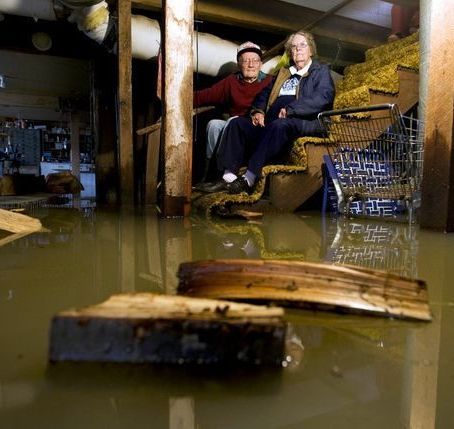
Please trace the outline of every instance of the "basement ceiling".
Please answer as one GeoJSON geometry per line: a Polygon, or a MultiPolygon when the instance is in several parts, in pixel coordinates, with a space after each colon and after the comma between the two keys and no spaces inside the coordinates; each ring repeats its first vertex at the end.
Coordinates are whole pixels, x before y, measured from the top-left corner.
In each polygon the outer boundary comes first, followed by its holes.
{"type": "MultiPolygon", "coordinates": [[[[321,60],[331,64],[338,72],[347,65],[363,61],[365,49],[377,46],[386,42],[391,30],[391,10],[393,3],[417,7],[419,0],[270,0],[262,1],[259,8],[257,0],[196,0],[195,5],[195,19],[203,24],[199,29],[210,33],[216,26],[209,27],[210,23],[217,23],[221,27],[230,26],[234,29],[243,29],[236,33],[237,38],[243,38],[246,31],[250,31],[252,37],[266,49],[273,48],[277,42],[281,42],[290,33],[300,29],[310,29],[315,35],[321,60]],[[261,39],[258,32],[275,36],[275,43],[268,43],[267,38],[261,39]],[[207,25],[208,30],[204,30],[203,25],[207,25]]],[[[156,12],[161,10],[161,0],[133,0],[133,6],[138,9],[145,9],[156,12]]],[[[228,38],[228,33],[224,32],[219,36],[228,38]]],[[[242,42],[230,37],[231,41],[242,42]]],[[[231,31],[234,37],[236,31],[231,31]]]]}
{"type": "MultiPolygon", "coordinates": [[[[420,0],[396,0],[390,1],[372,0],[267,0],[260,2],[256,0],[195,0],[195,25],[198,31],[210,33],[239,44],[247,39],[257,41],[264,49],[269,51],[285,39],[291,32],[304,28],[309,29],[315,34],[320,58],[341,74],[345,66],[363,61],[365,49],[385,43],[390,32],[392,3],[403,3],[407,5],[418,6],[420,0]]],[[[64,17],[54,21],[35,20],[29,17],[6,15],[0,17],[0,50],[32,54],[44,57],[32,44],[31,35],[37,32],[49,33],[53,41],[52,46],[47,53],[49,57],[57,56],[88,60],[102,55],[105,49],[81,33],[74,24],[68,23],[64,17]]],[[[8,91],[16,93],[26,93],[28,97],[56,96],[47,90],[46,82],[33,87],[35,93],[31,94],[29,90],[20,92],[17,85],[25,83],[31,76],[18,76],[18,71],[13,72],[4,67],[3,74],[7,77],[8,89],[2,91],[5,98],[8,91]]],[[[132,0],[133,14],[148,16],[160,20],[162,15],[162,0],[132,0]]],[[[4,100],[4,104],[12,104],[11,100],[4,100]]],[[[110,0],[112,8],[116,1],[110,0]]],[[[6,59],[3,64],[8,64],[6,59]]]]}
{"type": "MultiPolygon", "coordinates": [[[[393,5],[389,2],[378,0],[355,0],[341,8],[336,14],[343,17],[360,21],[379,26],[390,28],[391,26],[391,9],[393,5]]],[[[303,7],[311,8],[325,13],[342,2],[341,0],[319,0],[315,1],[311,0],[280,0],[280,1],[297,5],[303,7]]]]}
{"type": "MultiPolygon", "coordinates": [[[[319,53],[322,60],[332,65],[339,72],[347,65],[362,61],[366,49],[385,43],[390,32],[392,3],[402,3],[417,6],[420,0],[268,0],[260,2],[259,8],[257,0],[195,0],[194,6],[197,30],[214,34],[237,43],[249,38],[261,44],[266,51],[285,39],[288,34],[300,29],[308,29],[315,34],[319,53]]],[[[133,13],[147,15],[160,21],[162,10],[162,0],[132,0],[133,13]]],[[[4,40],[0,44],[0,48],[13,49],[22,49],[15,37],[8,42],[4,40]]],[[[67,23],[64,17],[52,26],[68,27],[68,34],[77,32],[75,25],[67,23]]],[[[43,27],[43,31],[47,31],[45,21],[39,20],[34,25],[43,27]]],[[[49,53],[57,56],[57,45],[49,53]]],[[[90,43],[85,41],[71,46],[86,45],[90,43]]],[[[108,0],[113,8],[115,1],[108,0]]],[[[65,40],[58,36],[55,41],[65,40]]],[[[1,23],[1,27],[5,27],[8,23],[1,23]]],[[[5,31],[7,40],[9,32],[5,31]]],[[[88,52],[82,48],[80,52],[88,52]]],[[[65,54],[71,56],[69,51],[65,54]]]]}

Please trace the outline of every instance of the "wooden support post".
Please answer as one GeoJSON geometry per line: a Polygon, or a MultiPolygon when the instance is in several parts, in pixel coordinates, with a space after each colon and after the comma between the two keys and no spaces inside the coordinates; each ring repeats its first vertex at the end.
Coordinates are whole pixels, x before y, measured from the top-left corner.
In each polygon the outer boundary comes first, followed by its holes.
{"type": "Polygon", "coordinates": [[[411,428],[436,428],[435,424],[437,415],[437,396],[439,376],[442,311],[440,307],[434,310],[434,321],[424,329],[415,329],[408,333],[405,360],[404,395],[404,399],[402,403],[404,407],[403,412],[405,426],[411,428]],[[430,365],[424,364],[430,361],[430,365]]]}
{"type": "Polygon", "coordinates": [[[119,199],[118,178],[118,168],[116,116],[116,96],[115,91],[112,91],[116,81],[117,65],[117,59],[104,53],[98,56],[94,60],[94,66],[92,83],[91,88],[93,99],[93,121],[94,141],[96,149],[95,161],[96,177],[96,197],[98,202],[111,205],[116,205],[119,199]]]}
{"type": "Polygon", "coordinates": [[[150,213],[148,212],[145,218],[145,235],[144,239],[146,252],[146,273],[139,273],[139,276],[151,282],[149,286],[151,290],[163,289],[163,273],[161,245],[160,233],[158,217],[158,213],[150,213]]]}
{"type": "Polygon", "coordinates": [[[445,404],[450,393],[448,389],[443,389],[443,381],[447,379],[449,371],[443,362],[449,347],[448,338],[452,338],[452,323],[447,314],[444,302],[446,294],[451,290],[452,276],[452,255],[450,243],[450,237],[440,234],[433,234],[430,246],[418,246],[417,257],[419,269],[417,274],[425,279],[430,288],[430,296],[432,317],[432,322],[422,329],[411,329],[408,333],[406,343],[406,350],[404,355],[402,397],[401,404],[402,408],[401,415],[402,426],[410,428],[427,428],[444,427],[437,404],[445,404]],[[435,253],[433,249],[438,249],[435,253]]]}
{"type": "Polygon", "coordinates": [[[78,112],[71,112],[70,121],[70,129],[71,159],[71,170],[72,174],[80,180],[80,129],[79,116],[78,112]]]}
{"type": "Polygon", "coordinates": [[[424,166],[422,192],[421,223],[422,227],[450,232],[454,231],[454,143],[453,139],[454,87],[454,51],[452,42],[454,38],[454,9],[450,3],[443,0],[421,0],[422,32],[421,55],[422,59],[420,92],[422,96],[422,108],[424,112],[425,126],[424,166]]]}
{"type": "Polygon", "coordinates": [[[194,397],[169,397],[169,429],[196,429],[195,412],[194,397]]]}
{"type": "Polygon", "coordinates": [[[163,213],[165,217],[184,216],[189,214],[190,205],[189,201],[191,190],[192,162],[192,131],[193,75],[193,57],[192,49],[194,1],[164,0],[165,23],[164,30],[164,97],[163,128],[165,163],[163,213]]]}
{"type": "Polygon", "coordinates": [[[131,80],[132,76],[131,39],[131,0],[118,0],[118,127],[120,183],[120,199],[122,204],[133,204],[134,200],[134,175],[133,152],[132,123],[132,84],[131,80]]]}
{"type": "Polygon", "coordinates": [[[189,219],[167,219],[162,225],[162,230],[160,236],[160,240],[163,244],[164,248],[164,261],[163,266],[165,270],[163,274],[163,288],[167,294],[175,294],[178,286],[178,281],[177,274],[180,264],[189,261],[193,260],[192,247],[193,249],[192,238],[192,231],[190,225],[189,219]]]}
{"type": "Polygon", "coordinates": [[[135,216],[134,212],[122,208],[120,218],[119,238],[120,242],[120,259],[119,263],[120,273],[120,288],[122,292],[135,292],[136,266],[136,249],[135,216]]]}

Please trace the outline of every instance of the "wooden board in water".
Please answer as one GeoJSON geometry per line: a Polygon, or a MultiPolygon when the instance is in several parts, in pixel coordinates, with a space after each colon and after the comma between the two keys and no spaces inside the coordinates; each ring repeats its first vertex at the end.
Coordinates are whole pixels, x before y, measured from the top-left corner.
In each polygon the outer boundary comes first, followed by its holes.
{"type": "Polygon", "coordinates": [[[0,229],[13,234],[0,238],[0,247],[8,243],[38,231],[42,230],[42,225],[39,219],[37,219],[12,211],[0,209],[0,229]]]}
{"type": "Polygon", "coordinates": [[[144,293],[115,295],[103,303],[79,310],[60,311],[53,319],[51,328],[49,358],[50,362],[63,361],[123,362],[136,363],[199,364],[217,364],[230,365],[243,364],[280,366],[283,361],[286,325],[282,318],[283,314],[282,309],[223,301],[144,293]]]}
{"type": "Polygon", "coordinates": [[[306,307],[338,310],[429,321],[431,317],[428,301],[428,295],[425,282],[406,278],[382,271],[349,266],[341,266],[302,262],[275,260],[230,260],[225,259],[189,262],[181,264],[178,272],[179,282],[178,292],[188,296],[258,302],[275,302],[281,305],[295,307],[306,307]]]}

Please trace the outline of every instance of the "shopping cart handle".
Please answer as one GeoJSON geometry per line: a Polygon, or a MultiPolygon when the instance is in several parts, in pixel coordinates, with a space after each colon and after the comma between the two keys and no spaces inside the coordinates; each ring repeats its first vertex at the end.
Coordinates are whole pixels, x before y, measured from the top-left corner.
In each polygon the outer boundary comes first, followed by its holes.
{"type": "Polygon", "coordinates": [[[369,112],[381,110],[397,110],[398,114],[398,108],[396,104],[385,103],[387,104],[380,104],[363,107],[355,107],[335,110],[325,111],[318,114],[318,119],[329,116],[341,115],[345,115],[357,113],[362,112],[369,112]]]}

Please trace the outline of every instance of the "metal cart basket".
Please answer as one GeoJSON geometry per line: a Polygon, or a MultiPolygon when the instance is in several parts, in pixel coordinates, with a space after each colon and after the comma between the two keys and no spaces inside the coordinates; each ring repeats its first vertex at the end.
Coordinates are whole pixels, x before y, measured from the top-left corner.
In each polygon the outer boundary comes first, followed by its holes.
{"type": "Polygon", "coordinates": [[[415,118],[403,116],[395,104],[384,104],[361,108],[354,108],[322,112],[318,116],[319,122],[330,140],[328,147],[329,156],[333,170],[332,176],[338,199],[339,212],[350,213],[350,204],[354,201],[361,201],[361,214],[366,214],[366,200],[392,200],[405,202],[404,206],[408,209],[411,218],[413,209],[419,205],[422,176],[423,152],[423,137],[422,122],[415,118]]]}

